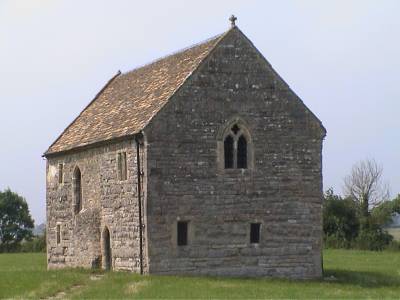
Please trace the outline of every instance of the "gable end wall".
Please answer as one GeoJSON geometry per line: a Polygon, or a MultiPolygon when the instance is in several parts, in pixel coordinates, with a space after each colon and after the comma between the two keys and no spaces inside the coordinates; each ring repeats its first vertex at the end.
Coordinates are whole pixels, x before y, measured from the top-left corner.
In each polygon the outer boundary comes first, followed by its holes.
{"type": "Polygon", "coordinates": [[[324,131],[298,99],[260,57],[258,53],[238,31],[233,30],[226,36],[197,70],[145,129],[147,156],[148,199],[147,210],[149,261],[149,272],[161,274],[195,274],[245,276],[273,276],[297,278],[315,278],[321,276],[321,271],[322,143],[324,131]],[[222,155],[218,151],[218,132],[236,116],[246,122],[253,142],[254,168],[245,170],[225,170],[218,167],[222,155]],[[176,224],[178,220],[189,221],[189,246],[176,246],[176,224]],[[250,244],[249,229],[252,222],[262,223],[260,245],[250,244]]]}

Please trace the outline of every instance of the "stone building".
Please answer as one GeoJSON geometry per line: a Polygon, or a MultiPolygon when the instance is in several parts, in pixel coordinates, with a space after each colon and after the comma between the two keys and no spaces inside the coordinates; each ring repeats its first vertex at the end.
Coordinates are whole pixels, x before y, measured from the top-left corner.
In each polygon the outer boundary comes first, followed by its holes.
{"type": "Polygon", "coordinates": [[[288,86],[232,20],[232,27],[223,34],[129,72],[115,75],[48,149],[44,155],[47,160],[47,248],[48,268],[75,267],[94,267],[154,274],[184,274],[244,276],[274,276],[296,278],[313,278],[321,276],[322,141],[326,133],[320,121],[288,86]]]}

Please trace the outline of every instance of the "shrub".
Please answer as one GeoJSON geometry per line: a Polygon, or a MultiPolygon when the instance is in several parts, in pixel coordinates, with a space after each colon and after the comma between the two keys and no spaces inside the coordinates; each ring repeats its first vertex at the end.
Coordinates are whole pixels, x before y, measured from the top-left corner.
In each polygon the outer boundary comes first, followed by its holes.
{"type": "Polygon", "coordinates": [[[333,235],[324,235],[324,247],[327,248],[336,248],[334,249],[341,248],[349,248],[351,243],[342,237],[335,234],[331,234],[333,235]]]}
{"type": "Polygon", "coordinates": [[[6,253],[19,252],[21,247],[20,243],[10,243],[12,244],[4,243],[0,243],[0,253],[6,253]]]}
{"type": "Polygon", "coordinates": [[[400,251],[400,241],[394,240],[392,240],[385,248],[385,250],[394,251],[400,251]]]}
{"type": "Polygon", "coordinates": [[[357,216],[357,210],[354,201],[348,198],[343,199],[339,196],[334,194],[332,189],[330,189],[324,194],[323,213],[323,221],[324,241],[330,245],[327,247],[348,247],[349,243],[358,235],[359,227],[359,222],[357,216]]]}
{"type": "Polygon", "coordinates": [[[19,252],[45,252],[46,250],[46,239],[44,235],[39,235],[41,236],[35,236],[32,240],[23,242],[20,247],[19,252]]]}
{"type": "Polygon", "coordinates": [[[45,252],[46,250],[46,239],[45,235],[41,235],[39,236],[33,236],[35,237],[28,239],[30,240],[23,240],[23,241],[19,243],[7,244],[0,244],[0,253],[6,253],[27,252],[45,252]]]}
{"type": "Polygon", "coordinates": [[[378,251],[383,250],[393,241],[393,237],[388,233],[377,226],[366,228],[362,229],[357,237],[352,244],[352,247],[363,250],[371,250],[378,251]]]}

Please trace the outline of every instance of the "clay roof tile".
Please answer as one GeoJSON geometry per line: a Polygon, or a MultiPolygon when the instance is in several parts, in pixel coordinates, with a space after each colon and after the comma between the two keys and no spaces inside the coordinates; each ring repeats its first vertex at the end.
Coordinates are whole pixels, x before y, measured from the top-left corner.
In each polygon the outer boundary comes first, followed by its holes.
{"type": "Polygon", "coordinates": [[[95,143],[133,135],[141,131],[167,102],[178,89],[208,55],[222,37],[224,35],[219,35],[204,42],[165,57],[144,66],[123,74],[119,73],[111,79],[74,121],[70,124],[45,153],[44,156],[87,146],[95,143]]]}

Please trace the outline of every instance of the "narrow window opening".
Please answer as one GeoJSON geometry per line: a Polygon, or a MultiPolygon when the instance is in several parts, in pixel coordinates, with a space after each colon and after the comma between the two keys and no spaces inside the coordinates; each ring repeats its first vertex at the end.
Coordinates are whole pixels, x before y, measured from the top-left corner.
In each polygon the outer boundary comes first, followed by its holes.
{"type": "Polygon", "coordinates": [[[177,242],[178,246],[183,246],[188,244],[188,222],[180,221],[178,222],[177,223],[177,242]]]}
{"type": "Polygon", "coordinates": [[[56,227],[56,239],[57,245],[59,245],[61,241],[61,226],[58,224],[56,227]]]}
{"type": "Polygon", "coordinates": [[[257,244],[260,242],[260,230],[261,224],[259,223],[251,223],[250,226],[250,243],[257,244]]]}
{"type": "Polygon", "coordinates": [[[234,155],[234,141],[232,137],[233,136],[228,135],[225,139],[224,144],[224,155],[225,167],[226,169],[235,167],[234,166],[234,159],[233,161],[234,155]]]}
{"type": "Polygon", "coordinates": [[[126,180],[127,178],[127,167],[126,152],[119,152],[117,156],[117,161],[118,175],[118,179],[121,180],[126,180]]]}
{"type": "Polygon", "coordinates": [[[126,180],[127,178],[127,167],[126,152],[123,152],[122,155],[122,180],[126,180]]]}
{"type": "Polygon", "coordinates": [[[82,209],[82,192],[81,177],[81,173],[79,168],[77,167],[74,172],[73,180],[74,194],[74,199],[75,209],[74,209],[76,214],[80,212],[82,209]]]}
{"type": "Polygon", "coordinates": [[[118,153],[117,156],[117,165],[118,175],[118,179],[121,180],[122,176],[122,153],[118,153]]]}
{"type": "Polygon", "coordinates": [[[238,140],[237,153],[237,168],[243,168],[243,169],[247,168],[247,142],[244,136],[242,135],[241,135],[238,140]]]}
{"type": "Polygon", "coordinates": [[[58,166],[58,183],[61,184],[64,182],[64,172],[63,167],[64,167],[63,163],[60,163],[58,166]]]}

